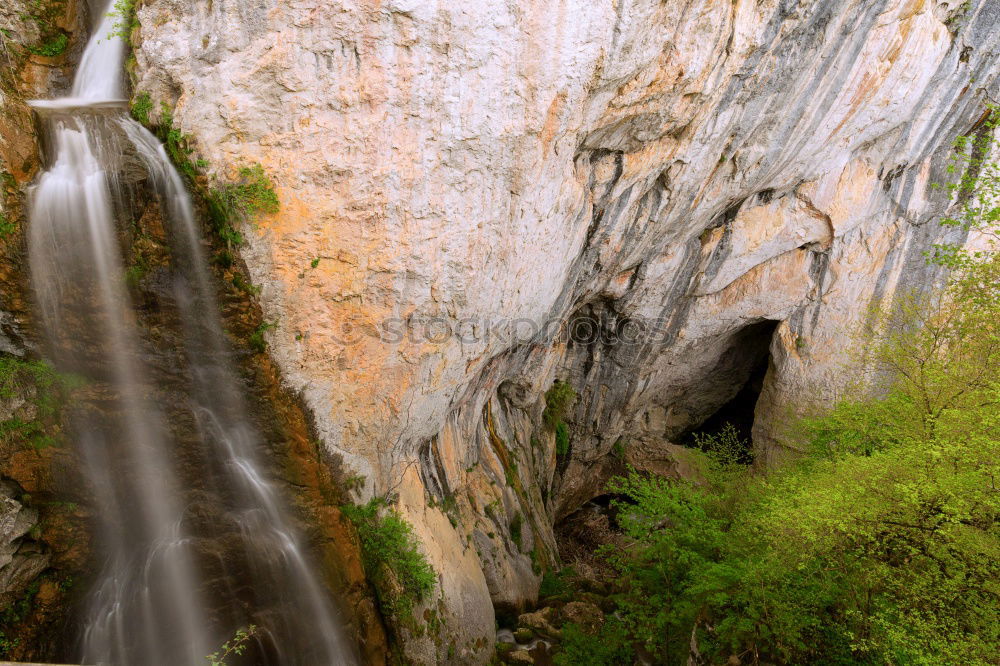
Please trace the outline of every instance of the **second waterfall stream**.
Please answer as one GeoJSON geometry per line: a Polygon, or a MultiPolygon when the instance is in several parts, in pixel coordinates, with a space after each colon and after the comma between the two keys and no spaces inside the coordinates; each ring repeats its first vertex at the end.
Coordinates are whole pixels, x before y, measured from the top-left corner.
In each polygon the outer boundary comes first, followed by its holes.
{"type": "Polygon", "coordinates": [[[82,663],[145,666],[200,664],[241,626],[257,625],[243,663],[310,666],[357,663],[357,654],[324,587],[310,565],[280,498],[262,470],[263,441],[250,419],[227,345],[191,202],[182,181],[156,138],[128,116],[123,80],[124,42],[116,35],[108,1],[84,54],[68,97],[34,103],[47,126],[47,168],[31,192],[29,251],[31,280],[51,359],[60,370],[85,376],[100,397],[89,409],[77,410],[70,428],[101,520],[95,543],[103,565],[86,604],[79,650],[82,663]],[[147,339],[127,288],[119,227],[134,191],[123,174],[133,170],[141,163],[160,203],[171,260],[165,281],[176,323],[175,355],[162,363],[175,369],[170,380],[183,399],[169,410],[158,393],[158,382],[167,381],[149,365],[161,341],[147,339]]]}

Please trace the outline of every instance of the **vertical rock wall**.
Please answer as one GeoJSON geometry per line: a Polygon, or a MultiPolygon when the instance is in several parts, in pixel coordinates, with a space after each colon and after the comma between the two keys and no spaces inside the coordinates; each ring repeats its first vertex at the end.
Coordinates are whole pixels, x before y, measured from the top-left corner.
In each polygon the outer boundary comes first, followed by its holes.
{"type": "Polygon", "coordinates": [[[732,398],[750,373],[746,342],[755,330],[773,326],[769,362],[752,430],[759,459],[781,455],[781,424],[800,408],[832,399],[843,382],[844,331],[860,320],[869,304],[936,282],[921,253],[944,233],[934,220],[948,203],[930,184],[944,180],[950,142],[983,121],[986,101],[998,98],[1000,6],[990,0],[553,0],[455,3],[413,1],[146,0],[141,7],[136,86],[168,104],[220,178],[242,163],[261,162],[278,183],[283,211],[251,228],[242,254],[260,291],[273,354],[288,382],[309,404],[325,446],[366,479],[365,492],[395,493],[441,576],[440,600],[431,604],[444,629],[409,641],[410,656],[421,661],[482,661],[493,639],[494,608],[516,608],[535,594],[538,571],[555,560],[551,523],[597,493],[620,456],[668,462],[672,443],[732,398]],[[572,435],[566,455],[557,455],[554,434],[542,424],[543,395],[556,377],[568,381],[580,395],[567,418],[572,435]]]}

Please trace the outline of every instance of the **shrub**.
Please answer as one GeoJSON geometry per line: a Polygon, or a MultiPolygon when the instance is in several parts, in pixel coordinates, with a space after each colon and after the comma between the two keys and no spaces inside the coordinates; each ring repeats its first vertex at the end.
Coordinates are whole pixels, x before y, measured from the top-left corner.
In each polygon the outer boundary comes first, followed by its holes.
{"type": "Polygon", "coordinates": [[[138,122],[145,126],[149,126],[151,122],[151,118],[150,113],[152,112],[153,104],[150,95],[145,92],[140,92],[135,97],[131,104],[130,111],[133,118],[138,122]]]}
{"type": "Polygon", "coordinates": [[[273,183],[258,163],[252,166],[240,168],[236,182],[224,184],[211,189],[206,197],[210,218],[217,233],[228,245],[237,246],[243,243],[242,235],[236,230],[235,225],[253,220],[257,215],[277,213],[280,208],[280,202],[274,189],[273,183]]]}
{"type": "Polygon", "coordinates": [[[0,212],[0,238],[5,238],[11,235],[16,230],[16,226],[7,216],[0,212]]]}
{"type": "Polygon", "coordinates": [[[573,623],[567,624],[562,628],[563,636],[560,650],[555,656],[553,661],[558,666],[619,666],[634,662],[633,651],[629,643],[625,627],[618,619],[610,616],[596,633],[590,635],[581,627],[573,623]]]}
{"type": "Polygon", "coordinates": [[[69,40],[67,35],[63,32],[59,32],[40,45],[35,47],[29,47],[29,51],[33,54],[48,57],[54,57],[60,55],[66,50],[69,40]]]}
{"type": "Polygon", "coordinates": [[[377,498],[363,505],[345,505],[342,512],[357,528],[365,571],[374,586],[380,606],[387,615],[403,622],[413,621],[413,608],[433,591],[437,579],[434,570],[418,548],[418,542],[409,524],[394,510],[385,506],[383,501],[377,498]]]}
{"type": "Polygon", "coordinates": [[[557,456],[564,457],[569,453],[570,438],[568,425],[564,422],[560,421],[555,425],[556,449],[557,456]]]}
{"type": "Polygon", "coordinates": [[[572,567],[567,567],[556,572],[550,571],[546,571],[543,576],[540,584],[539,593],[539,598],[543,599],[546,598],[557,597],[569,593],[572,589],[568,579],[576,574],[572,567]]]}
{"type": "Polygon", "coordinates": [[[575,390],[567,383],[557,379],[545,394],[545,400],[546,406],[543,413],[543,420],[550,427],[555,428],[559,422],[563,419],[566,410],[577,397],[575,390]]]}

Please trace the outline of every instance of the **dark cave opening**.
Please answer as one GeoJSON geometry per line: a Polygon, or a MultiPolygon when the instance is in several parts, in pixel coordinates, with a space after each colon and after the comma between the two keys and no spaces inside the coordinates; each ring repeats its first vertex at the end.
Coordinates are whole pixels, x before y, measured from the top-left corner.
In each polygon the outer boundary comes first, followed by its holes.
{"type": "Polygon", "coordinates": [[[683,446],[698,447],[698,436],[719,436],[729,424],[734,428],[738,438],[745,445],[737,462],[750,465],[753,461],[752,433],[756,406],[763,388],[770,362],[770,344],[779,322],[766,320],[745,328],[735,335],[731,344],[720,361],[720,369],[711,380],[725,381],[740,387],[735,394],[702,422],[683,433],[678,440],[683,446]]]}

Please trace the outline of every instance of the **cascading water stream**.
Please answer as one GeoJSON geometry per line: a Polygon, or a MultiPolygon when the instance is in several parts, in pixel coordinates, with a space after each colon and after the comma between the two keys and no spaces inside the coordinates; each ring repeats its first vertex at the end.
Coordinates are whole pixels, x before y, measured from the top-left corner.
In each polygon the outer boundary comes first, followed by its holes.
{"type": "Polygon", "coordinates": [[[92,592],[83,635],[83,658],[86,663],[156,666],[199,664],[240,626],[255,622],[261,629],[251,662],[263,664],[355,664],[355,648],[345,637],[328,594],[310,568],[282,503],[260,467],[261,439],[252,424],[227,349],[191,203],[181,179],[155,137],[125,114],[122,67],[125,46],[113,32],[113,19],[105,15],[83,55],[70,97],[34,104],[49,117],[52,162],[32,191],[29,254],[32,284],[56,365],[84,375],[102,387],[106,409],[82,411],[72,428],[103,523],[98,543],[107,562],[92,592]],[[155,386],[146,367],[137,316],[127,293],[116,226],[122,143],[129,144],[144,164],[160,200],[173,257],[173,298],[179,312],[187,367],[186,392],[201,461],[198,490],[185,487],[191,478],[177,471],[180,446],[155,398],[155,386]],[[214,553],[215,567],[205,567],[206,552],[214,553]]]}

